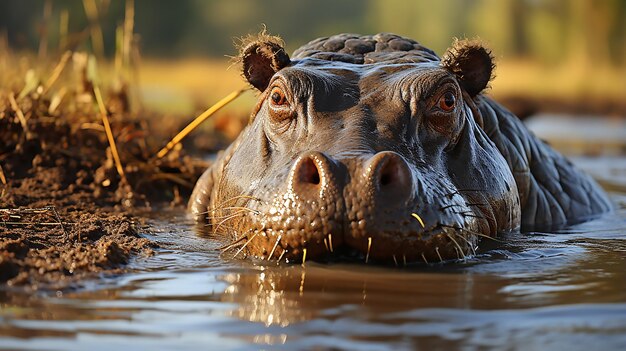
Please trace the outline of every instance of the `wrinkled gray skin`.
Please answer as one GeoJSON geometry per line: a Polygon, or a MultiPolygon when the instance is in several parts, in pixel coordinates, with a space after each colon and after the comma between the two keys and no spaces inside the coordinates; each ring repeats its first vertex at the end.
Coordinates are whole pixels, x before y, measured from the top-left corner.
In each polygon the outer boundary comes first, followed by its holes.
{"type": "Polygon", "coordinates": [[[593,180],[527,130],[518,118],[489,98],[480,94],[491,77],[493,67],[489,51],[473,42],[457,42],[441,59],[414,41],[389,34],[363,36],[342,34],[329,38],[320,38],[300,48],[289,58],[278,42],[267,37],[251,43],[243,51],[244,76],[262,92],[250,124],[198,181],[190,201],[190,210],[197,220],[208,224],[209,230],[232,239],[236,249],[258,258],[296,260],[322,258],[337,252],[359,253],[363,258],[380,262],[440,261],[461,258],[473,252],[480,237],[495,237],[498,233],[556,227],[608,211],[611,206],[605,194],[593,180]]]}

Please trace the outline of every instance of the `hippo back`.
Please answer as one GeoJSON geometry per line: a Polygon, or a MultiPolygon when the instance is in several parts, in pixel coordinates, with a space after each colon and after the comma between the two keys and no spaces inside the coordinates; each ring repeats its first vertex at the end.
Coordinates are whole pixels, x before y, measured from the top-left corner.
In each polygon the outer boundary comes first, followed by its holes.
{"type": "Polygon", "coordinates": [[[613,207],[606,195],[595,181],[587,174],[578,169],[566,158],[539,139],[512,113],[488,97],[480,97],[477,102],[483,129],[507,161],[517,184],[522,212],[522,230],[529,230],[582,221],[588,219],[592,216],[609,211],[613,207]]]}

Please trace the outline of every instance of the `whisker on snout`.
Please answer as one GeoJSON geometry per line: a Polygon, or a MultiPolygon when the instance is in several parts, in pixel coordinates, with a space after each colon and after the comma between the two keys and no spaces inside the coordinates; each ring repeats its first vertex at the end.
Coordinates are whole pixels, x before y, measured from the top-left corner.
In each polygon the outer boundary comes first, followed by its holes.
{"type": "Polygon", "coordinates": [[[287,252],[287,250],[283,249],[283,250],[277,261],[278,264],[282,259],[283,257],[287,252]]]}
{"type": "Polygon", "coordinates": [[[489,220],[495,221],[496,220],[492,217],[485,216],[481,215],[478,215],[474,213],[465,211],[456,211],[453,213],[459,214],[465,217],[476,218],[480,219],[489,220]]]}
{"type": "Polygon", "coordinates": [[[238,207],[223,207],[227,204],[235,200],[242,199],[247,199],[257,201],[261,201],[261,199],[259,198],[247,195],[238,195],[240,196],[235,196],[225,200],[220,203],[213,208],[207,209],[207,211],[199,212],[198,214],[200,215],[207,214],[211,212],[216,211],[228,209],[233,209],[238,207]]]}
{"type": "Polygon", "coordinates": [[[239,245],[237,244],[241,244],[242,241],[246,239],[246,237],[241,237],[235,240],[230,243],[216,249],[223,252],[228,250],[239,245]]]}
{"type": "Polygon", "coordinates": [[[474,256],[475,254],[476,256],[476,248],[470,242],[470,241],[463,236],[456,233],[454,233],[454,235],[463,240],[467,243],[471,250],[474,256]]]}
{"type": "Polygon", "coordinates": [[[276,242],[273,247],[270,253],[267,257],[267,260],[270,260],[279,244],[282,237],[282,235],[279,235],[276,240],[276,242]]]}
{"type": "MultiPolygon", "coordinates": [[[[238,210],[240,211],[233,212],[226,215],[220,216],[209,217],[209,219],[212,223],[213,222],[217,220],[221,220],[226,218],[226,219],[230,218],[235,217],[238,215],[244,214],[245,213],[249,211],[243,210],[238,210]]],[[[210,224],[208,225],[212,225],[214,224],[210,224]]]]}
{"type": "Polygon", "coordinates": [[[213,232],[215,233],[219,231],[220,227],[230,220],[243,215],[245,211],[240,211],[226,217],[217,224],[218,225],[211,224],[213,227],[213,232]]]}
{"type": "Polygon", "coordinates": [[[248,208],[248,207],[237,206],[233,206],[231,207],[226,207],[219,209],[222,210],[242,210],[249,211],[254,214],[260,215],[261,213],[260,211],[248,208]]]}
{"type": "Polygon", "coordinates": [[[223,201],[217,206],[218,208],[225,205],[226,204],[235,200],[242,199],[247,199],[256,201],[260,201],[260,199],[259,198],[247,195],[240,195],[229,198],[223,201]]]}
{"type": "MultiPolygon", "coordinates": [[[[463,257],[464,260],[466,258],[466,254],[465,256],[464,252],[459,244],[454,238],[453,236],[447,233],[446,232],[447,237],[454,243],[456,247],[455,249],[458,248],[458,250],[463,257]]],[[[457,251],[457,255],[458,257],[458,253],[457,251]]]]}
{"type": "Polygon", "coordinates": [[[418,221],[422,227],[423,228],[425,228],[425,224],[421,217],[417,214],[415,213],[411,213],[411,216],[418,220],[418,221]]]}
{"type": "Polygon", "coordinates": [[[236,258],[237,255],[243,251],[246,247],[260,232],[258,231],[254,233],[246,242],[235,254],[233,257],[233,259],[236,258]]]}
{"type": "Polygon", "coordinates": [[[328,235],[328,239],[330,251],[332,253],[334,251],[333,248],[332,238],[332,234],[329,233],[328,235]]]}
{"type": "Polygon", "coordinates": [[[497,242],[501,242],[501,241],[495,238],[485,234],[473,231],[460,227],[453,226],[449,225],[440,225],[443,227],[450,228],[458,231],[462,231],[475,236],[481,237],[497,242]]]}

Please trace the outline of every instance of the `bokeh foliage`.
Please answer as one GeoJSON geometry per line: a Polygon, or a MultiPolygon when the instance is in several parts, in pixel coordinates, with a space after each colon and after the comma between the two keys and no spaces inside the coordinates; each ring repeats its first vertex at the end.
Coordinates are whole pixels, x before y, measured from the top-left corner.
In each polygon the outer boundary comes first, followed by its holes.
{"type": "MultiPolygon", "coordinates": [[[[614,66],[626,65],[626,1],[618,0],[474,0],[407,1],[403,0],[320,0],[314,1],[258,0],[135,0],[135,32],[139,34],[141,50],[145,55],[164,57],[205,56],[220,56],[233,54],[232,38],[259,31],[264,23],[271,33],[281,34],[291,50],[313,38],[340,32],[375,33],[382,31],[394,32],[414,38],[441,53],[449,44],[452,37],[480,37],[487,41],[499,56],[507,58],[528,58],[547,64],[558,64],[565,60],[574,60],[581,63],[599,63],[614,66]]],[[[50,16],[45,21],[43,14],[45,0],[0,1],[0,32],[5,34],[13,48],[37,50],[42,33],[47,33],[50,47],[58,47],[60,14],[64,9],[68,13],[70,34],[85,31],[90,25],[81,0],[53,0],[50,16]]],[[[115,27],[123,23],[125,2],[121,0],[97,0],[106,52],[111,56],[115,49],[115,27]]],[[[89,45],[89,40],[83,40],[80,45],[89,45]]]]}

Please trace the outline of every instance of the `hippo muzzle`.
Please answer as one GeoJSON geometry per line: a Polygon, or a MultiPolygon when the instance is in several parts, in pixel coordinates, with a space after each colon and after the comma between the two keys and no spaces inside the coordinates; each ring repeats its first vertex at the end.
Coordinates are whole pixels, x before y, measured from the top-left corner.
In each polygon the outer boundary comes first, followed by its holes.
{"type": "MultiPolygon", "coordinates": [[[[422,175],[411,167],[400,154],[390,151],[336,160],[320,152],[305,152],[296,158],[288,172],[275,178],[256,193],[257,197],[247,199],[245,206],[251,211],[242,214],[239,221],[233,219],[240,233],[247,232],[247,237],[253,238],[246,247],[259,258],[271,260],[284,257],[289,260],[301,259],[306,248],[308,258],[330,257],[339,253],[359,256],[368,260],[395,262],[421,260],[438,262],[446,258],[462,258],[474,248],[475,240],[469,233],[480,230],[478,216],[449,183],[438,182],[439,193],[433,192],[427,184],[437,182],[421,180],[422,175]],[[430,194],[419,194],[419,189],[430,194]]],[[[237,211],[215,212],[216,218],[226,218],[237,211]]]]}

